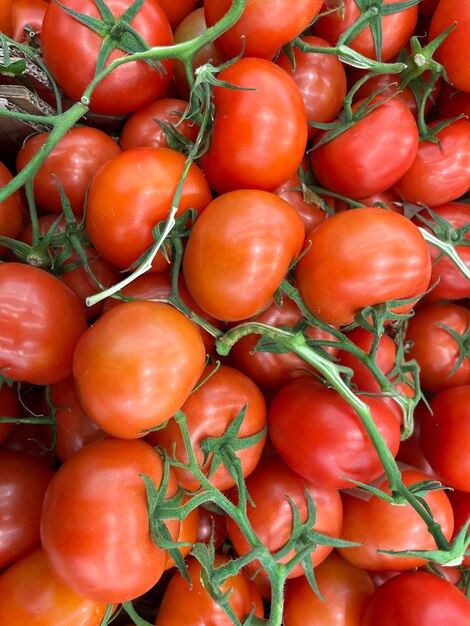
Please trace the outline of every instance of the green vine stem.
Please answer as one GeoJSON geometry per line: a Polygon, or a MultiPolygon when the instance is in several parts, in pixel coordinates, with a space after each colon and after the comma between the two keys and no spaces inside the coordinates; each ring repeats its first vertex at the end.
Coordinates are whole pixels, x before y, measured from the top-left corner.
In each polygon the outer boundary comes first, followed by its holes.
{"type": "Polygon", "coordinates": [[[419,227],[419,229],[425,240],[437,248],[452,261],[469,282],[470,280],[470,267],[467,266],[455,249],[452,243],[444,241],[428,231],[426,229],[419,227]]]}

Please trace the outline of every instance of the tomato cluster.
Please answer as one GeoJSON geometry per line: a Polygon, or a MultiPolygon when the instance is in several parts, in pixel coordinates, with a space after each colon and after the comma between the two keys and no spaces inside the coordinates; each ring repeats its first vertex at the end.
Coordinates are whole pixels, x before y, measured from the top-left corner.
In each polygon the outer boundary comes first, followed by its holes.
{"type": "Polygon", "coordinates": [[[470,69],[470,0],[183,0],[4,0],[0,8],[0,83],[36,88],[57,114],[51,117],[0,111],[0,117],[31,124],[32,132],[14,154],[0,155],[0,622],[13,626],[199,625],[336,626],[465,626],[470,623],[470,309],[470,205],[470,69]]]}

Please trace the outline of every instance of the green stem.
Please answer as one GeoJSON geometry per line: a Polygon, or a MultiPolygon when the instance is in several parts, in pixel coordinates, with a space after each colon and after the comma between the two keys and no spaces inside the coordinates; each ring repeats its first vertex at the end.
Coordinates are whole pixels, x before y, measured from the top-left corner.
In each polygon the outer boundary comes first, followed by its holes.
{"type": "Polygon", "coordinates": [[[427,230],[419,226],[419,229],[425,240],[429,243],[433,245],[446,255],[457,267],[466,279],[470,281],[470,268],[465,263],[457,252],[452,244],[444,241],[434,235],[427,230]]]}

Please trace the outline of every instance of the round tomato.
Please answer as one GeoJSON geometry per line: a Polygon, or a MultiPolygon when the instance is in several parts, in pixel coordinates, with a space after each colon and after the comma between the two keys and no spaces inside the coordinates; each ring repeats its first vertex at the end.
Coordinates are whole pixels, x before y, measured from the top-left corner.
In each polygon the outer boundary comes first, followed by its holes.
{"type": "MultiPolygon", "coordinates": [[[[163,478],[163,463],[157,452],[143,441],[127,441],[116,439],[105,439],[90,444],[74,454],[59,469],[50,484],[45,496],[41,520],[41,542],[54,575],[75,592],[89,599],[105,603],[117,603],[131,600],[149,590],[162,575],[167,559],[167,552],[155,544],[150,533],[146,489],[142,475],[148,476],[158,490],[163,478]]],[[[175,495],[177,488],[175,478],[170,474],[167,496],[175,495]]],[[[177,535],[179,524],[175,519],[167,523],[173,536],[177,535]]]]}
{"type": "MultiPolygon", "coordinates": [[[[97,19],[101,18],[100,11],[94,0],[66,0],[62,3],[51,2],[45,14],[41,35],[42,52],[46,65],[67,97],[78,102],[95,75],[98,55],[104,40],[101,36],[66,12],[63,7],[97,19]]],[[[123,115],[134,111],[159,97],[170,82],[172,74],[172,60],[162,61],[163,71],[159,71],[143,61],[123,64],[103,79],[93,91],[90,104],[90,111],[107,115],[123,115]]],[[[173,44],[172,32],[165,13],[156,0],[146,0],[130,24],[149,46],[164,46],[173,44]]],[[[106,65],[126,54],[119,47],[122,28],[108,21],[107,28],[111,41],[115,37],[115,47],[106,60],[106,65]]],[[[133,4],[132,0],[107,0],[106,5],[115,18],[119,18],[133,4]]]]}
{"type": "Polygon", "coordinates": [[[183,259],[183,268],[186,284],[191,295],[201,308],[216,319],[227,321],[238,321],[253,316],[267,305],[287,272],[289,265],[300,251],[304,238],[304,231],[302,223],[296,212],[288,203],[272,193],[255,190],[240,190],[221,195],[210,204],[196,222],[191,232],[183,259]]]}
{"type": "Polygon", "coordinates": [[[416,226],[402,215],[380,208],[349,209],[328,219],[313,230],[306,241],[312,244],[296,266],[296,280],[301,296],[311,312],[329,324],[344,325],[352,323],[356,314],[364,307],[398,299],[411,299],[413,301],[391,310],[400,313],[408,313],[427,289],[431,273],[431,262],[426,242],[416,226]]]}
{"type": "MultiPolygon", "coordinates": [[[[15,192],[0,204],[0,237],[9,237],[15,240],[21,229],[23,221],[23,210],[21,197],[19,192],[15,192]]],[[[7,167],[0,161],[0,189],[11,181],[13,177],[7,167]]],[[[0,246],[0,256],[6,252],[6,247],[0,246]]]]}
{"type": "MultiPolygon", "coordinates": [[[[453,538],[455,538],[467,522],[470,517],[470,492],[464,492],[456,490],[449,490],[447,493],[453,509],[454,517],[454,529],[453,538]]],[[[470,568],[470,553],[467,548],[467,553],[462,562],[462,566],[466,568],[470,568]]]]}
{"type": "Polygon", "coordinates": [[[26,26],[36,32],[40,32],[45,13],[48,7],[48,3],[44,0],[14,0],[12,10],[12,32],[11,37],[19,42],[28,44],[30,40],[26,26]]]}
{"type": "Polygon", "coordinates": [[[4,0],[0,6],[0,32],[8,36],[11,36],[12,24],[12,10],[13,0],[4,0]]]}
{"type": "Polygon", "coordinates": [[[194,8],[196,6],[197,0],[179,0],[176,2],[173,0],[158,0],[159,4],[165,13],[170,24],[173,30],[194,8]]]}
{"type": "Polygon", "coordinates": [[[88,327],[84,310],[76,295],[58,279],[41,269],[17,263],[2,263],[0,267],[0,364],[4,375],[15,380],[44,385],[55,383],[71,374],[73,353],[78,340],[88,327]]]}
{"type": "Polygon", "coordinates": [[[245,58],[235,62],[218,74],[217,79],[234,85],[236,89],[220,86],[214,87],[214,100],[215,114],[209,150],[201,157],[200,163],[212,187],[219,193],[240,189],[260,189],[270,191],[285,181],[296,169],[303,158],[307,139],[307,115],[300,91],[292,78],[283,70],[271,61],[255,58],[245,58]]]}

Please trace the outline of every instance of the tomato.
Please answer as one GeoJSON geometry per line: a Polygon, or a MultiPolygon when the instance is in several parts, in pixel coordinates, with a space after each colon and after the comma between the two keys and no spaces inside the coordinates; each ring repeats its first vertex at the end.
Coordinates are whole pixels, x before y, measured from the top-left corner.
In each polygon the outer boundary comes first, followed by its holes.
{"type": "Polygon", "coordinates": [[[158,0],[158,3],[165,13],[173,31],[179,23],[193,10],[198,0],[178,0],[178,2],[174,2],[174,0],[158,0]]]}
{"type": "Polygon", "coordinates": [[[14,0],[12,10],[12,38],[19,42],[28,44],[30,40],[26,27],[27,26],[35,32],[40,32],[45,13],[48,7],[48,3],[44,0],[14,0]]]}
{"type": "Polygon", "coordinates": [[[456,90],[456,88],[444,82],[440,91],[436,105],[439,118],[443,119],[456,117],[464,113],[468,118],[470,114],[470,93],[456,90]]]}
{"type": "MultiPolygon", "coordinates": [[[[410,167],[393,188],[403,200],[411,203],[422,204],[432,207],[449,202],[458,198],[466,192],[470,186],[470,123],[464,119],[458,119],[435,134],[440,143],[422,141],[419,146],[417,155],[410,167]]],[[[431,129],[442,120],[438,120],[429,125],[431,129]]]]}
{"type": "Polygon", "coordinates": [[[424,453],[430,464],[446,485],[462,491],[470,492],[470,461],[467,448],[470,444],[470,385],[462,385],[445,390],[434,397],[430,404],[433,415],[428,415],[421,421],[421,435],[420,440],[424,453]]]}
{"type": "MultiPolygon", "coordinates": [[[[19,390],[15,387],[10,387],[4,382],[0,387],[0,417],[10,417],[15,418],[19,417],[21,410],[19,395],[19,390]]],[[[0,445],[4,442],[12,431],[14,427],[14,421],[10,422],[0,422],[0,445]]]]}
{"type": "Polygon", "coordinates": [[[208,544],[212,537],[213,544],[216,549],[220,547],[224,542],[227,534],[226,521],[226,516],[210,510],[202,505],[198,507],[199,515],[199,524],[197,536],[197,542],[200,542],[208,544]]]}
{"type": "Polygon", "coordinates": [[[30,626],[99,626],[105,614],[107,605],[86,599],[78,595],[57,580],[50,570],[44,552],[39,549],[17,561],[0,576],[0,617],[1,623],[11,626],[22,626],[26,624],[30,626]]]}
{"type": "MultiPolygon", "coordinates": [[[[455,537],[466,523],[470,516],[470,492],[465,492],[454,490],[449,490],[447,493],[453,509],[454,517],[454,533],[453,537],[455,537]]],[[[462,562],[462,566],[467,568],[470,567],[470,554],[467,549],[467,553],[462,562]]]]}
{"type": "MultiPolygon", "coordinates": [[[[161,576],[167,560],[167,552],[155,545],[150,534],[146,490],[142,475],[148,476],[158,489],[163,479],[163,463],[158,453],[143,441],[127,441],[116,439],[105,439],[90,444],[77,452],[60,467],[50,484],[45,496],[41,520],[41,541],[52,571],[59,581],[86,598],[105,603],[117,603],[130,600],[149,590],[161,576]]],[[[167,496],[174,495],[177,488],[175,478],[170,474],[167,496]]],[[[173,537],[178,533],[179,524],[175,519],[168,523],[173,537]]]]}
{"type": "Polygon", "coordinates": [[[8,36],[12,35],[11,34],[12,26],[12,10],[13,0],[4,0],[0,6],[0,32],[8,36]]]}
{"type": "Polygon", "coordinates": [[[378,623],[382,626],[439,626],[444,623],[454,626],[466,626],[470,619],[470,603],[460,591],[452,584],[440,577],[426,572],[413,572],[399,575],[392,578],[377,589],[367,602],[363,614],[361,626],[374,626],[378,623]]]}
{"type": "MultiPolygon", "coordinates": [[[[72,100],[79,101],[95,74],[98,54],[103,41],[102,37],[64,11],[60,4],[51,1],[46,12],[41,33],[41,42],[44,61],[66,96],[72,100]]],[[[165,71],[160,72],[143,61],[123,64],[101,81],[91,95],[90,111],[107,115],[123,115],[134,111],[158,98],[170,82],[172,73],[172,60],[166,60],[161,62],[165,71]]],[[[173,44],[172,31],[164,12],[156,0],[147,0],[130,24],[149,46],[164,46],[173,44]]],[[[100,13],[94,0],[65,0],[61,4],[65,7],[91,17],[100,18],[100,13]]],[[[132,0],[107,0],[106,4],[115,18],[120,16],[132,5],[132,0]]],[[[118,48],[120,39],[116,39],[116,46],[107,59],[106,64],[127,54],[118,48]]]]}
{"type": "MultiPolygon", "coordinates": [[[[217,38],[216,45],[223,53],[226,59],[234,58],[243,51],[244,57],[261,57],[269,60],[273,58],[279,49],[304,31],[318,13],[323,0],[297,0],[294,4],[286,0],[253,0],[246,4],[241,18],[227,31],[217,38]]],[[[221,19],[231,6],[231,0],[205,0],[204,5],[205,19],[209,27],[221,19]]]]}
{"type": "Polygon", "coordinates": [[[441,0],[432,17],[429,29],[429,36],[430,40],[434,39],[440,34],[455,23],[455,27],[438,48],[434,56],[437,61],[443,64],[450,83],[458,89],[466,92],[470,92],[470,56],[467,51],[467,37],[470,24],[470,7],[468,3],[457,0],[441,0]]]}
{"type": "Polygon", "coordinates": [[[418,309],[414,316],[409,320],[406,331],[406,340],[411,343],[407,356],[408,360],[415,359],[420,367],[420,381],[423,389],[433,393],[437,393],[451,387],[470,384],[470,358],[462,353],[463,360],[458,364],[463,349],[449,331],[442,327],[443,324],[462,338],[470,326],[470,310],[453,303],[439,303],[418,309]]]}
{"type": "Polygon", "coordinates": [[[315,570],[315,578],[323,600],[318,597],[313,591],[305,577],[298,577],[288,582],[286,589],[283,625],[288,626],[361,626],[361,612],[366,600],[375,590],[370,575],[364,570],[352,565],[342,558],[337,552],[333,551],[315,570]]]}
{"type": "Polygon", "coordinates": [[[189,292],[199,306],[211,316],[223,321],[237,321],[253,316],[267,305],[287,272],[289,265],[300,251],[304,237],[302,222],[293,208],[285,201],[271,193],[257,190],[240,190],[221,195],[210,204],[196,222],[191,232],[183,259],[183,272],[189,292]]]}
{"type": "MultiPolygon", "coordinates": [[[[279,454],[290,467],[306,479],[323,487],[338,489],[352,486],[348,478],[363,482],[367,482],[381,475],[383,468],[377,453],[371,442],[354,409],[340,396],[338,392],[319,383],[314,378],[299,378],[281,388],[274,397],[269,410],[269,434],[273,444],[279,454]]],[[[400,427],[394,412],[379,398],[365,396],[360,398],[369,406],[376,427],[384,438],[391,452],[395,456],[399,447],[400,435],[400,427]]]]}
{"type": "MultiPolygon", "coordinates": [[[[56,145],[45,160],[34,179],[34,194],[36,202],[47,211],[61,213],[62,209],[58,183],[61,185],[74,213],[79,214],[83,213],[86,194],[91,181],[94,175],[102,165],[119,154],[121,150],[115,141],[104,132],[96,128],[80,127],[74,127],[68,131],[56,145]]],[[[20,150],[17,157],[17,167],[18,171],[23,169],[42,147],[51,133],[41,133],[29,137],[20,150]]]]}
{"type": "Polygon", "coordinates": [[[307,139],[307,115],[300,91],[294,81],[286,72],[270,61],[254,58],[244,58],[234,63],[218,74],[217,78],[243,89],[231,89],[220,86],[214,88],[214,99],[215,115],[209,150],[201,157],[200,164],[212,187],[219,193],[240,189],[260,189],[270,191],[285,181],[296,169],[303,158],[307,139]]]}
{"type": "MultiPolygon", "coordinates": [[[[406,173],[416,157],[419,141],[418,128],[413,115],[403,101],[395,97],[388,100],[378,95],[370,104],[375,107],[351,127],[321,146],[315,146],[325,136],[325,131],[319,134],[310,156],[313,173],[323,187],[347,197],[361,199],[386,190],[396,183],[406,173]],[[342,163],[342,167],[338,167],[338,163],[342,163]]],[[[354,103],[352,108],[355,112],[364,101],[354,103]]]]}
{"type": "MultiPolygon", "coordinates": [[[[239,413],[246,405],[246,411],[239,432],[238,438],[251,437],[261,432],[266,425],[267,417],[265,400],[259,388],[244,374],[233,368],[222,365],[217,369],[212,365],[208,365],[201,376],[201,382],[211,375],[204,383],[189,396],[181,408],[187,419],[187,425],[194,452],[204,474],[208,474],[213,457],[211,453],[205,463],[201,444],[207,437],[221,437],[239,413]]],[[[173,419],[165,427],[148,435],[147,440],[151,445],[164,447],[169,455],[173,455],[181,462],[188,462],[184,444],[179,426],[173,419]]],[[[243,475],[248,476],[258,463],[264,446],[265,435],[257,443],[235,452],[240,461],[243,475]]],[[[235,484],[233,477],[222,463],[210,477],[210,482],[220,490],[226,490],[235,484]]],[[[196,492],[200,484],[190,472],[182,468],[174,467],[173,471],[183,489],[196,492]]]]}
{"type": "MultiPolygon", "coordinates": [[[[292,530],[293,514],[289,499],[294,503],[298,510],[302,523],[307,520],[307,501],[305,493],[307,489],[314,503],[316,512],[315,524],[311,527],[317,532],[326,534],[331,537],[338,537],[341,531],[342,515],[341,499],[338,490],[320,487],[306,480],[297,474],[276,455],[263,458],[245,483],[253,503],[249,502],[247,506],[247,517],[259,540],[273,554],[282,548],[290,538],[292,530]]],[[[251,545],[234,520],[228,516],[227,521],[228,534],[237,553],[242,556],[249,552],[251,545]]],[[[310,557],[314,568],[325,559],[332,550],[332,546],[318,544],[312,549],[310,557]]],[[[303,566],[299,563],[288,573],[288,579],[303,575],[303,566]]],[[[261,564],[256,560],[248,563],[247,568],[253,575],[259,568],[261,564]]],[[[294,549],[278,560],[282,563],[287,563],[296,553],[294,549]]],[[[235,492],[232,497],[236,500],[235,492]]]]}
{"type": "MultiPolygon", "coordinates": [[[[389,15],[384,16],[381,20],[382,36],[380,55],[382,61],[389,61],[404,47],[414,32],[418,16],[418,7],[415,5],[404,10],[399,10],[389,15]]],[[[336,45],[342,34],[356,22],[361,16],[362,11],[354,0],[343,0],[339,2],[324,2],[322,13],[332,6],[341,9],[329,13],[315,22],[314,29],[315,33],[336,45]]],[[[348,45],[353,49],[369,58],[377,58],[370,27],[366,26],[348,45]]],[[[406,0],[384,0],[383,4],[400,4],[406,0]]]]}
{"type": "Polygon", "coordinates": [[[346,211],[326,220],[315,229],[306,240],[312,245],[296,266],[296,280],[301,296],[311,312],[329,324],[344,325],[352,323],[356,314],[364,307],[398,299],[412,299],[413,301],[391,310],[401,313],[407,313],[427,289],[431,273],[431,264],[426,242],[416,226],[402,215],[381,208],[365,208],[346,211]]]}
{"type": "Polygon", "coordinates": [[[188,106],[188,102],[174,98],[162,98],[140,109],[131,115],[126,122],[120,136],[120,144],[123,150],[127,150],[139,147],[168,147],[165,133],[158,123],[160,121],[167,125],[171,124],[175,126],[177,131],[192,141],[196,139],[198,132],[198,126],[190,120],[181,121],[181,117],[188,106]]]}
{"type": "Polygon", "coordinates": [[[76,343],[87,328],[85,313],[76,295],[57,278],[38,268],[17,263],[0,263],[0,366],[3,370],[3,374],[15,380],[41,385],[52,384],[70,375],[72,368],[72,358],[76,343]]]}
{"type": "MultiPolygon", "coordinates": [[[[21,229],[23,221],[23,212],[21,196],[19,192],[15,192],[0,204],[0,236],[15,239],[18,235],[21,229]]],[[[8,168],[0,161],[0,188],[4,187],[13,177],[8,168]]],[[[0,246],[0,256],[4,255],[6,251],[6,247],[0,246]]]]}
{"type": "MultiPolygon", "coordinates": [[[[344,67],[339,58],[331,54],[301,52],[298,48],[294,48],[295,69],[285,53],[281,53],[276,60],[277,64],[290,74],[298,86],[306,108],[308,121],[324,123],[333,121],[343,107],[343,101],[347,91],[346,74],[344,67]]],[[[319,37],[305,36],[301,39],[310,46],[331,47],[330,43],[319,37]]],[[[309,126],[308,135],[310,140],[318,131],[313,126],[309,126]]]]}
{"type": "MultiPolygon", "coordinates": [[[[358,547],[339,548],[344,558],[357,566],[372,570],[391,570],[404,571],[423,565],[427,560],[419,557],[384,554],[377,552],[378,549],[395,551],[412,550],[436,550],[436,544],[424,521],[408,503],[398,506],[389,503],[374,495],[364,498],[343,494],[344,513],[342,539],[362,543],[358,547]]],[[[440,525],[445,538],[451,539],[454,524],[452,508],[444,490],[430,491],[423,497],[434,519],[440,525]]],[[[402,472],[402,481],[407,486],[425,480],[430,480],[429,476],[418,470],[407,469],[402,472]]],[[[390,493],[386,479],[377,486],[383,492],[390,493]]]]}
{"type": "Polygon", "coordinates": [[[74,354],[73,373],[80,401],[84,410],[95,423],[111,435],[123,438],[136,438],[144,436],[146,430],[154,428],[169,419],[183,404],[202,373],[205,360],[205,350],[201,336],[190,321],[180,312],[166,304],[145,301],[129,302],[108,311],[81,337],[74,354]]]}
{"type": "MultiPolygon", "coordinates": [[[[174,195],[185,164],[185,155],[168,148],[150,148],[128,149],[104,165],[94,178],[89,191],[86,219],[87,231],[93,244],[101,255],[117,267],[127,270],[154,242],[152,231],[155,226],[169,216],[174,195]]],[[[211,192],[205,177],[196,165],[192,164],[184,183],[177,215],[192,207],[198,212],[202,211],[211,200],[211,192]]],[[[156,260],[156,269],[160,271],[168,268],[168,263],[160,252],[156,260]]]]}
{"type": "MultiPolygon", "coordinates": [[[[201,565],[194,557],[190,557],[187,562],[188,572],[192,582],[192,586],[185,580],[179,572],[175,572],[164,594],[155,622],[156,626],[200,626],[204,625],[231,626],[233,623],[222,608],[210,596],[204,587],[202,581],[201,565]]],[[[260,618],[264,616],[262,600],[254,583],[240,571],[237,575],[228,577],[224,584],[220,586],[221,593],[225,593],[232,588],[229,598],[229,604],[232,610],[240,620],[249,615],[254,607],[254,615],[260,618]]],[[[218,555],[214,558],[216,567],[229,563],[230,559],[226,556],[218,555]]]]}
{"type": "Polygon", "coordinates": [[[39,544],[40,538],[39,528],[42,504],[47,487],[53,476],[53,471],[46,464],[30,455],[19,452],[0,450],[0,570],[29,552],[39,544]]]}

